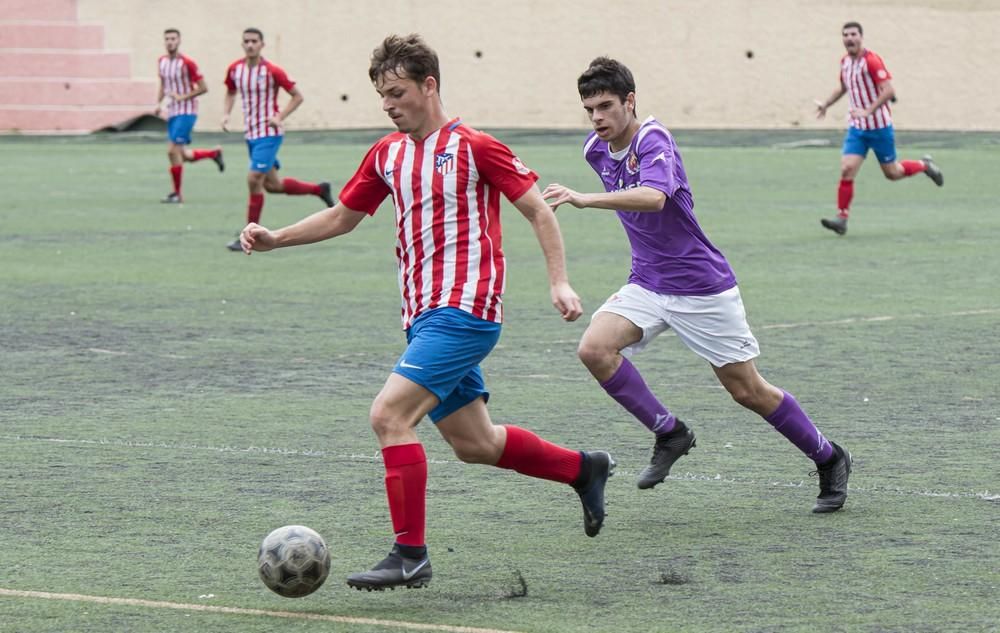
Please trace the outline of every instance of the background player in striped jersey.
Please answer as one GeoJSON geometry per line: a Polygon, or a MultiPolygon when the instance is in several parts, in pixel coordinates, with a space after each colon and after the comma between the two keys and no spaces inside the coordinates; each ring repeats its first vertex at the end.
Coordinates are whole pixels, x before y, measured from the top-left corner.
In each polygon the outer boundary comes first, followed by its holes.
{"type": "Polygon", "coordinates": [[[578,91],[594,129],[584,144],[584,157],[601,179],[605,193],[581,193],[553,183],[542,192],[554,209],[565,203],[580,208],[615,210],[631,244],[632,262],[628,283],[610,297],[595,314],[579,345],[579,357],[605,391],[657,436],[651,462],[639,475],[638,488],[649,489],[663,481],[675,461],[695,446],[695,434],[657,399],[629,359],[669,328],[687,347],[710,363],[718,379],[736,402],[760,415],[818,466],[821,490],[812,512],[832,512],[844,505],[851,464],[850,454],[823,436],[792,395],[766,382],[756,369],[753,359],[759,355],[758,343],[749,329],[736,279],[727,260],[702,231],[693,212],[694,202],[681,157],[670,132],[651,116],[641,123],[636,114],[635,83],[630,70],[618,61],[599,56],[578,79],[578,91]]]}
{"type": "Polygon", "coordinates": [[[169,28],[164,31],[165,54],[158,59],[158,72],[160,80],[155,113],[158,117],[166,109],[168,129],[168,156],[173,189],[161,202],[168,203],[182,203],[182,174],[184,161],[193,162],[208,158],[215,162],[220,172],[225,171],[221,147],[206,149],[191,149],[187,147],[191,142],[191,133],[197,118],[197,97],[207,92],[206,84],[194,60],[179,51],[181,36],[178,29],[169,28]]]}
{"type": "Polygon", "coordinates": [[[398,130],[375,143],[341,193],[339,204],[282,229],[273,231],[252,223],[240,235],[246,253],[321,241],[350,232],[390,195],[395,205],[398,267],[407,346],[371,407],[370,421],[382,448],[386,488],[395,539],[391,553],[371,570],[349,576],[348,584],[359,589],[379,590],[396,586],[420,587],[430,581],[431,571],[425,540],[425,493],[428,463],[414,428],[427,414],[461,461],[491,465],[574,486],[583,504],[585,534],[596,537],[604,520],[604,487],[614,463],[605,451],[581,452],[553,445],[520,426],[494,426],[486,407],[488,396],[479,366],[500,336],[505,271],[500,216],[501,192],[531,224],[545,256],[552,303],[567,322],[581,315],[580,300],[567,281],[562,240],[556,218],[536,187],[537,175],[521,163],[504,144],[445,115],[441,99],[439,65],[436,53],[418,36],[391,36],[373,51],[369,75],[382,100],[382,107],[398,130]]]}
{"type": "MultiPolygon", "coordinates": [[[[222,124],[223,130],[228,131],[229,118],[238,92],[241,98],[246,140],[250,159],[247,181],[249,192],[247,211],[247,223],[257,223],[260,219],[264,203],[264,191],[289,195],[314,195],[322,199],[331,208],[334,203],[329,182],[314,183],[278,177],[280,166],[277,155],[284,137],[284,122],[304,101],[302,93],[282,68],[260,56],[264,41],[263,33],[257,28],[247,28],[242,35],[242,46],[246,57],[232,63],[227,70],[225,81],[227,92],[224,100],[222,124]],[[278,107],[278,95],[281,88],[292,97],[283,110],[278,107]]],[[[226,246],[233,251],[242,251],[238,237],[226,246]]]]}
{"type": "Polygon", "coordinates": [[[824,117],[828,108],[846,93],[849,98],[849,123],[842,150],[841,175],[837,198],[839,212],[836,218],[820,220],[822,225],[840,235],[846,234],[850,205],[854,192],[854,180],[870,148],[873,151],[886,178],[894,181],[923,172],[939,186],[943,186],[943,175],[929,155],[919,160],[897,160],[889,101],[895,96],[890,74],[880,56],[864,47],[862,26],[856,22],[848,22],[842,28],[843,43],[847,53],[841,60],[840,85],[825,101],[816,101],[818,118],[824,117]]]}

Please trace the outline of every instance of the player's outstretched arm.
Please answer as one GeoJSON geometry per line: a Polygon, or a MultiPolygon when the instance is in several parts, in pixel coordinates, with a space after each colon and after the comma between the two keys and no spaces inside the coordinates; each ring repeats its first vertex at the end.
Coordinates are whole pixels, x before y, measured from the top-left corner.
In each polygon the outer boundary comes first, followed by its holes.
{"type": "Polygon", "coordinates": [[[550,285],[550,293],[553,304],[565,321],[574,321],[583,313],[579,297],[570,285],[566,271],[564,246],[558,223],[553,212],[543,198],[537,186],[532,185],[527,192],[512,203],[530,223],[542,249],[546,262],[550,285]]]}
{"type": "Polygon", "coordinates": [[[580,193],[554,182],[547,186],[541,194],[553,211],[563,204],[569,204],[579,209],[590,208],[644,212],[656,212],[662,209],[666,201],[666,195],[657,189],[646,186],[642,186],[615,192],[589,193],[580,193]]]}
{"type": "Polygon", "coordinates": [[[846,93],[846,89],[842,83],[838,89],[833,92],[826,100],[822,101],[818,100],[813,100],[817,107],[817,111],[816,115],[818,119],[822,119],[825,115],[829,107],[838,101],[846,93]]]}
{"type": "Polygon", "coordinates": [[[240,241],[244,251],[248,255],[255,251],[264,252],[278,248],[318,242],[351,232],[368,214],[352,210],[340,203],[332,207],[315,213],[294,224],[273,231],[254,223],[250,223],[241,231],[240,241]]]}

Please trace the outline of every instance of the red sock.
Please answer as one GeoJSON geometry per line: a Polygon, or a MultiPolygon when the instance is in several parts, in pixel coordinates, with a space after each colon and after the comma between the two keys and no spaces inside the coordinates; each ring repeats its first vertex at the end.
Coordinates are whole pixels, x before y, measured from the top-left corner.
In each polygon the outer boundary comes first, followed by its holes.
{"type": "Polygon", "coordinates": [[[193,149],[192,151],[193,157],[190,159],[192,163],[203,159],[210,158],[214,159],[219,153],[219,150],[213,149],[193,149]]]}
{"type": "Polygon", "coordinates": [[[849,208],[854,192],[854,184],[853,180],[846,180],[842,179],[839,184],[838,191],[838,201],[839,217],[847,218],[849,214],[849,208]]]}
{"type": "Polygon", "coordinates": [[[904,160],[899,162],[904,170],[905,178],[915,174],[924,172],[926,169],[926,164],[920,160],[904,160]]]}
{"type": "Polygon", "coordinates": [[[247,213],[247,223],[259,223],[264,203],[264,194],[262,193],[255,194],[251,193],[249,197],[247,213]]]}
{"type": "Polygon", "coordinates": [[[425,508],[427,473],[427,463],[424,449],[420,443],[385,447],[382,452],[386,473],[385,484],[392,523],[396,542],[402,545],[417,546],[425,546],[425,527],[426,519],[425,508]]]}
{"type": "Polygon", "coordinates": [[[291,178],[283,178],[282,183],[285,195],[321,195],[321,191],[318,184],[310,183],[301,181],[291,178]]]}
{"type": "Polygon", "coordinates": [[[172,179],[174,188],[174,192],[180,195],[181,191],[182,173],[183,169],[183,165],[172,165],[170,168],[170,172],[172,179]]]}
{"type": "Polygon", "coordinates": [[[513,425],[505,425],[507,435],[505,448],[496,466],[517,471],[528,476],[570,484],[578,479],[582,464],[582,453],[547,442],[528,430],[513,425]]]}

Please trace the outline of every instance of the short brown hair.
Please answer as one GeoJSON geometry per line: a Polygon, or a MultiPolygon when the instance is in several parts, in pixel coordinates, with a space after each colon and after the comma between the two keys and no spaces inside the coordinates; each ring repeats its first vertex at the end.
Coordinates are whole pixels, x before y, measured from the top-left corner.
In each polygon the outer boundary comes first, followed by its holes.
{"type": "Polygon", "coordinates": [[[842,28],[842,32],[850,28],[856,28],[860,35],[863,35],[863,29],[860,23],[855,21],[851,21],[844,24],[842,28]]]}
{"type": "Polygon", "coordinates": [[[596,95],[605,92],[615,95],[624,103],[629,93],[634,93],[636,89],[634,78],[629,69],[619,61],[605,56],[601,56],[594,59],[586,70],[578,79],[578,90],[581,98],[585,99],[596,95]]]}
{"type": "Polygon", "coordinates": [[[181,35],[179,30],[175,28],[166,28],[163,33],[164,35],[168,34],[173,33],[177,34],[179,36],[181,35]]]}
{"type": "Polygon", "coordinates": [[[421,82],[428,77],[434,77],[440,92],[440,73],[438,55],[417,33],[405,36],[389,35],[372,53],[369,75],[372,82],[388,72],[400,76],[400,70],[410,79],[421,82]]]}

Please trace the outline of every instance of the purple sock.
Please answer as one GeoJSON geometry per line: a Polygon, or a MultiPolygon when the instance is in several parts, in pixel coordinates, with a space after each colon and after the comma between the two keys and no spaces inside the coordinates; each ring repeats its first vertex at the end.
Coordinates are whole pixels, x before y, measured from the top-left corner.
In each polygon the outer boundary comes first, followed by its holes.
{"type": "Polygon", "coordinates": [[[763,418],[768,422],[780,433],[816,463],[821,464],[829,460],[833,454],[833,448],[831,444],[817,428],[792,395],[783,391],[784,395],[783,399],[775,411],[763,418]]]}
{"type": "Polygon", "coordinates": [[[657,399],[652,393],[639,373],[634,366],[627,358],[623,358],[620,367],[610,379],[600,384],[608,394],[655,434],[662,434],[671,431],[676,423],[676,418],[657,399]]]}

